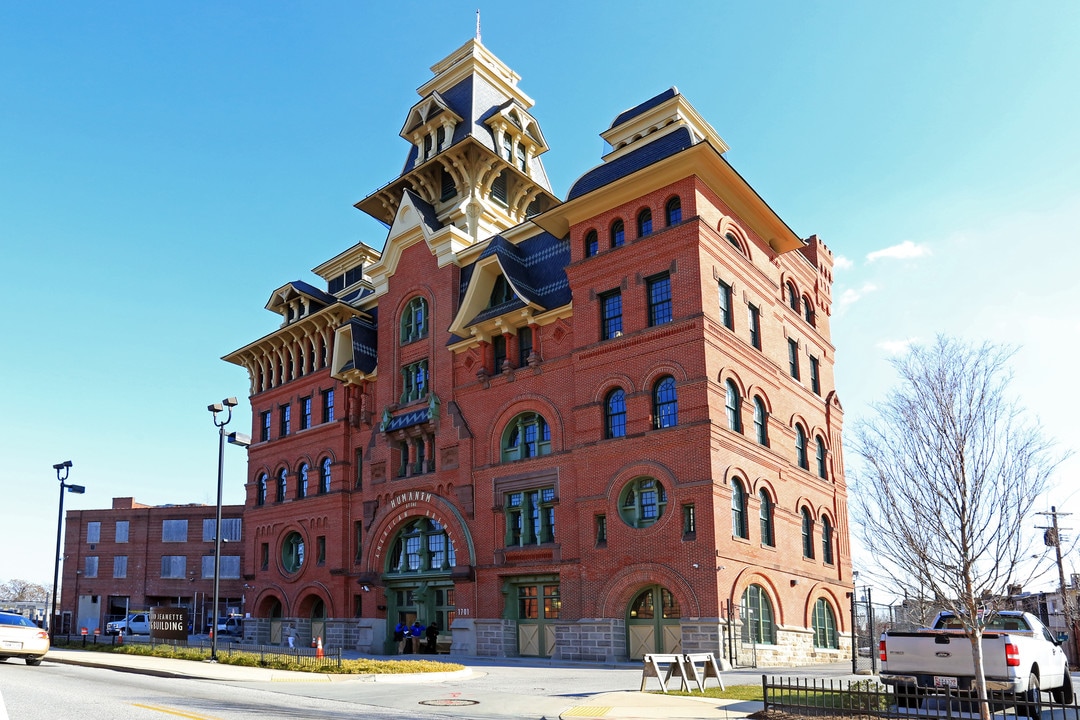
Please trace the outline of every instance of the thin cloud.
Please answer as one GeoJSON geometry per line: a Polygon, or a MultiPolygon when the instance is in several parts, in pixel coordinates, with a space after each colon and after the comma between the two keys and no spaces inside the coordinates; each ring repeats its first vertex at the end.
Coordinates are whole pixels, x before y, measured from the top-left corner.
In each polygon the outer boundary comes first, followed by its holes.
{"type": "Polygon", "coordinates": [[[833,264],[834,268],[840,270],[846,270],[851,269],[854,265],[853,261],[842,255],[838,255],[834,257],[833,264]]]}
{"type": "Polygon", "coordinates": [[[866,256],[867,262],[873,262],[880,259],[911,259],[930,255],[931,251],[928,245],[917,245],[911,241],[907,240],[897,245],[871,252],[866,256]]]}
{"type": "Polygon", "coordinates": [[[842,307],[846,307],[856,302],[869,293],[876,291],[879,287],[871,283],[865,283],[858,288],[849,288],[843,291],[835,303],[842,307]]]}
{"type": "Polygon", "coordinates": [[[911,345],[917,342],[918,338],[908,338],[901,340],[884,340],[876,343],[875,347],[884,351],[890,355],[897,355],[908,351],[911,345]]]}

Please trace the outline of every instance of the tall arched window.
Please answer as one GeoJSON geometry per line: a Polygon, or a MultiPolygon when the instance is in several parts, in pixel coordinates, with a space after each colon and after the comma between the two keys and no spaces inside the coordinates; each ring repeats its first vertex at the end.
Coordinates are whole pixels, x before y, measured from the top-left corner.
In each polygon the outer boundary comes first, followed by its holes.
{"type": "Polygon", "coordinates": [[[815,439],[815,450],[817,473],[820,478],[827,479],[827,468],[825,444],[822,437],[819,434],[815,439]]]}
{"type": "Polygon", "coordinates": [[[653,396],[654,426],[659,429],[676,426],[678,422],[678,405],[675,381],[672,376],[665,376],[658,381],[654,387],[653,396]]]}
{"type": "Polygon", "coordinates": [[[833,564],[833,528],[829,517],[823,515],[821,520],[822,528],[822,561],[829,565],[833,564]]]}
{"type": "Polygon", "coordinates": [[[764,446],[769,446],[767,423],[767,415],[764,402],[759,396],[754,396],[754,418],[755,436],[758,443],[764,446]]]}
{"type": "Polygon", "coordinates": [[[502,441],[502,461],[507,462],[550,454],[551,448],[550,428],[542,416],[533,412],[527,412],[519,415],[512,419],[503,432],[502,441]]]}
{"type": "Polygon", "coordinates": [[[268,479],[266,473],[261,473],[258,478],[256,485],[256,505],[261,506],[265,504],[267,497],[267,491],[268,479]]]}
{"type": "Polygon", "coordinates": [[[454,546],[444,527],[437,520],[423,518],[407,523],[393,540],[387,559],[386,572],[392,574],[426,572],[447,572],[456,565],[456,555],[454,546]]]}
{"type": "Polygon", "coordinates": [[[401,344],[409,343],[427,336],[428,328],[428,316],[426,300],[420,296],[411,300],[406,307],[401,319],[401,344]]]}
{"type": "Polygon", "coordinates": [[[799,312],[799,296],[793,282],[789,280],[785,284],[788,296],[788,302],[790,307],[797,313],[799,312]]]}
{"type": "Polygon", "coordinates": [[[773,519],[774,515],[774,504],[768,492],[764,489],[759,491],[759,511],[761,540],[761,544],[765,546],[774,547],[775,543],[774,523],[773,519]]]}
{"type": "Polygon", "coordinates": [[[323,459],[320,468],[320,473],[319,490],[320,494],[325,494],[330,491],[331,483],[331,470],[332,464],[331,459],[328,457],[323,459]]]}
{"type": "Polygon", "coordinates": [[[800,468],[809,470],[807,447],[807,436],[801,424],[796,423],[795,429],[796,433],[796,437],[795,441],[797,456],[797,463],[800,468]]]}
{"type": "Polygon", "coordinates": [[[590,257],[596,255],[598,251],[598,235],[595,230],[591,230],[586,234],[584,243],[585,255],[586,257],[590,257]]]}
{"type": "Polygon", "coordinates": [[[622,246],[625,240],[625,230],[623,221],[621,219],[617,219],[612,224],[610,230],[610,244],[612,248],[616,248],[622,246]]]}
{"type": "Polygon", "coordinates": [[[302,463],[298,470],[298,497],[301,498],[307,497],[309,490],[309,467],[306,463],[302,463]]]}
{"type": "Polygon", "coordinates": [[[835,649],[839,647],[835,615],[828,601],[824,598],[819,598],[815,603],[812,618],[812,626],[814,633],[814,647],[830,649],[835,649]]]}
{"type": "Polygon", "coordinates": [[[812,302],[808,296],[804,296],[802,299],[802,304],[803,316],[806,322],[812,326],[815,326],[815,316],[812,302]]]}
{"type": "Polygon", "coordinates": [[[276,497],[276,502],[284,502],[287,491],[287,470],[283,467],[279,473],[277,478],[276,497]]]}
{"type": "Polygon", "coordinates": [[[771,603],[765,590],[759,585],[751,585],[744,591],[741,601],[742,637],[743,642],[759,644],[775,644],[776,640],[775,627],[771,603]]]}
{"type": "Polygon", "coordinates": [[[732,487],[732,532],[735,537],[745,539],[749,539],[747,511],[747,493],[741,480],[737,478],[733,478],[731,483],[732,487]]]}
{"type": "Polygon", "coordinates": [[[625,437],[626,432],[626,415],[625,392],[620,388],[616,388],[609,393],[605,402],[605,434],[607,438],[625,437]]]}
{"type": "Polygon", "coordinates": [[[808,508],[803,507],[801,511],[803,558],[814,559],[814,521],[808,508]]]}
{"type": "Polygon", "coordinates": [[[726,392],[726,409],[728,426],[730,430],[741,433],[743,432],[741,417],[741,400],[738,389],[733,380],[730,379],[725,382],[726,392]]]}
{"type": "Polygon", "coordinates": [[[668,201],[665,206],[666,226],[672,226],[682,221],[681,201],[679,197],[675,196],[668,201]]]}
{"type": "Polygon", "coordinates": [[[643,237],[652,233],[652,216],[650,208],[645,208],[637,215],[637,223],[638,237],[643,237]]]}

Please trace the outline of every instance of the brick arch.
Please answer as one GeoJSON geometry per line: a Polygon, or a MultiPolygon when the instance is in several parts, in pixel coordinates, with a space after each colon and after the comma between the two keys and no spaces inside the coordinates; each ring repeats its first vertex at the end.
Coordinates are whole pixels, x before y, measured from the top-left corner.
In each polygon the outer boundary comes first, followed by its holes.
{"type": "Polygon", "coordinates": [[[600,591],[597,605],[600,617],[611,618],[624,618],[627,607],[640,590],[656,584],[666,588],[675,595],[680,605],[680,611],[683,617],[702,617],[701,602],[692,584],[685,578],[684,574],[667,565],[656,563],[637,563],[619,571],[606,582],[600,591]]]}
{"type": "Polygon", "coordinates": [[[467,524],[455,505],[441,495],[424,491],[406,491],[397,493],[386,493],[380,497],[380,510],[368,531],[371,541],[367,543],[364,551],[366,567],[384,568],[386,555],[391,549],[390,544],[400,528],[407,522],[423,517],[437,520],[446,530],[449,541],[453,543],[458,565],[476,566],[475,546],[467,524]]]}
{"type": "Polygon", "coordinates": [[[819,598],[825,598],[833,608],[837,625],[837,633],[850,632],[850,620],[845,625],[845,616],[842,609],[843,605],[834,588],[822,583],[818,582],[812,585],[803,608],[804,627],[812,628],[812,616],[813,608],[819,598]]]}
{"type": "Polygon", "coordinates": [[[771,416],[773,412],[772,402],[765,388],[758,384],[752,384],[747,387],[745,399],[752,405],[755,394],[762,399],[766,413],[771,416]]]}
{"type": "Polygon", "coordinates": [[[276,584],[269,587],[261,589],[253,602],[254,612],[254,616],[260,618],[270,618],[270,608],[275,601],[281,608],[281,617],[289,617],[291,614],[291,606],[287,594],[281,586],[276,584]]]}
{"type": "Polygon", "coordinates": [[[316,600],[320,600],[324,603],[325,618],[332,618],[338,616],[333,603],[333,595],[323,583],[315,582],[299,588],[296,592],[297,601],[295,616],[300,617],[309,617],[313,605],[316,600]]]}
{"type": "Polygon", "coordinates": [[[732,379],[740,395],[740,399],[744,401],[748,399],[748,389],[744,382],[733,367],[724,367],[719,372],[717,378],[718,384],[726,390],[726,382],[732,379]]]}
{"type": "Polygon", "coordinates": [[[548,424],[551,434],[551,454],[561,452],[562,444],[564,419],[558,409],[547,397],[536,394],[524,394],[516,397],[501,408],[494,414],[493,431],[489,437],[488,457],[493,464],[502,464],[502,452],[501,445],[503,433],[509,421],[521,413],[534,412],[542,416],[548,424]]]}
{"type": "Polygon", "coordinates": [[[662,377],[666,375],[670,375],[675,378],[676,385],[686,382],[689,378],[688,374],[685,369],[680,363],[676,363],[669,360],[648,370],[644,377],[642,385],[642,391],[648,392],[651,396],[657,381],[662,377]]]}
{"type": "Polygon", "coordinates": [[[593,398],[593,402],[604,403],[609,392],[617,388],[622,389],[627,396],[636,393],[637,391],[631,377],[623,373],[614,373],[602,379],[597,385],[593,398]]]}
{"type": "Polygon", "coordinates": [[[741,251],[747,258],[751,258],[750,249],[750,244],[743,230],[728,216],[724,216],[717,226],[717,230],[724,242],[729,242],[726,237],[729,233],[734,236],[738,243],[741,251]]]}
{"type": "Polygon", "coordinates": [[[759,477],[752,482],[754,498],[758,498],[761,490],[766,490],[769,494],[775,508],[777,506],[778,492],[772,480],[763,477],[759,477]]]}
{"type": "Polygon", "coordinates": [[[673,471],[661,462],[649,460],[634,460],[624,465],[613,473],[608,482],[605,493],[609,499],[616,499],[625,484],[638,477],[645,476],[653,477],[665,483],[667,487],[672,488],[676,486],[677,480],[673,471]]]}
{"type": "Polygon", "coordinates": [[[797,499],[791,511],[801,520],[801,512],[804,507],[809,509],[811,514],[811,518],[816,522],[818,518],[817,506],[809,496],[801,495],[797,499]]]}
{"type": "Polygon", "coordinates": [[[774,579],[757,568],[747,567],[740,572],[733,583],[731,599],[734,604],[738,605],[744,591],[752,584],[757,584],[765,589],[773,606],[774,616],[774,622],[779,626],[786,624],[785,611],[777,584],[774,579]]]}

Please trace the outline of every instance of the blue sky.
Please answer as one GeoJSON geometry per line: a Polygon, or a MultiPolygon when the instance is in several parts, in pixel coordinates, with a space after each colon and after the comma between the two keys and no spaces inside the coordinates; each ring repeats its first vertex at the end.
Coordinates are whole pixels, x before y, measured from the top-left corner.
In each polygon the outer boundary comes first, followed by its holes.
{"type": "MultiPolygon", "coordinates": [[[[248,390],[246,372],[219,357],[276,328],[276,316],[262,308],[273,290],[291,279],[317,280],[308,270],[358,241],[381,248],[385,230],[351,205],[398,174],[409,148],[397,135],[433,65],[474,35],[476,2],[45,2],[0,4],[0,247],[6,288],[0,463],[4,470],[3,526],[17,551],[0,559],[0,577],[51,583],[58,486],[51,464],[72,459],[71,481],[88,487],[85,496],[66,495],[66,509],[109,507],[114,496],[151,504],[215,501],[217,435],[205,405],[248,390]]],[[[481,5],[483,43],[520,75],[551,149],[543,158],[558,196],[604,152],[599,134],[619,112],[675,84],[731,146],[727,158],[799,235],[819,234],[838,257],[832,322],[838,387],[849,425],[891,387],[890,353],[940,332],[1017,344],[1015,389],[1062,448],[1075,448],[1080,429],[1072,362],[1080,349],[1073,274],[1080,263],[1075,219],[1080,213],[1080,5],[1074,2],[744,3],[685,1],[676,5],[625,1],[481,5]]],[[[1072,487],[1080,462],[1063,465],[1045,505],[1080,513],[1072,487]]],[[[225,502],[243,502],[244,452],[229,448],[225,502]]],[[[249,431],[249,407],[243,401],[230,428],[249,431]]]]}

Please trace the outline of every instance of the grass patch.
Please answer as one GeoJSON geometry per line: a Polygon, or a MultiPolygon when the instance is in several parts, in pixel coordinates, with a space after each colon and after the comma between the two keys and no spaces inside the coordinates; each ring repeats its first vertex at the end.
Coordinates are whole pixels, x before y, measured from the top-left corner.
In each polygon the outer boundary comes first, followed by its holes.
{"type": "MultiPolygon", "coordinates": [[[[328,674],[403,674],[459,671],[465,668],[462,664],[427,660],[343,659],[340,664],[334,659],[314,659],[307,655],[298,660],[295,655],[219,649],[217,657],[220,664],[224,664],[271,669],[328,674]]],[[[57,643],[56,647],[71,647],[88,651],[176,659],[201,662],[210,659],[210,650],[205,648],[146,643],[116,644],[91,643],[83,647],[75,643],[68,645],[57,643]]]]}
{"type": "MultiPolygon", "coordinates": [[[[668,690],[668,695],[695,697],[703,697],[721,699],[763,702],[763,694],[761,684],[756,685],[734,685],[722,690],[717,685],[707,685],[704,692],[690,692],[679,690],[668,690]]],[[[651,690],[655,694],[662,694],[661,690],[651,690]]]]}

